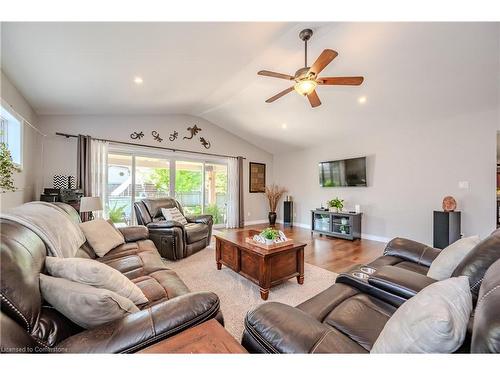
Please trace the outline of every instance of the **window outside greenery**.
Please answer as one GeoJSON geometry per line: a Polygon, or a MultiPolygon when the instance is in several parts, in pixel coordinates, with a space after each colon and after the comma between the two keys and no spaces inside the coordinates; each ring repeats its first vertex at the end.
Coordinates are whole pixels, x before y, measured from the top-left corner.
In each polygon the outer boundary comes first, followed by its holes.
{"type": "MultiPolygon", "coordinates": [[[[209,214],[213,216],[215,224],[224,224],[226,216],[227,190],[227,166],[222,164],[184,161],[175,161],[175,177],[173,189],[176,198],[182,206],[186,215],[209,214]]],[[[132,212],[132,155],[110,154],[108,158],[108,195],[107,214],[113,222],[130,224],[132,212]]],[[[170,178],[170,161],[165,159],[135,156],[135,193],[134,202],[146,198],[155,198],[169,196],[172,182],[170,178]]]]}

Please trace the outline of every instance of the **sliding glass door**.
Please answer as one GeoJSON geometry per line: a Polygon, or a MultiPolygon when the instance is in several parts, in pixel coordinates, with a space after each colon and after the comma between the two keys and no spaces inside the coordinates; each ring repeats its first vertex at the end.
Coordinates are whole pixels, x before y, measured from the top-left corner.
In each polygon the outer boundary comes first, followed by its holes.
{"type": "Polygon", "coordinates": [[[107,217],[117,224],[130,224],[132,221],[132,203],[133,191],[132,187],[133,175],[133,159],[132,155],[113,153],[108,153],[107,184],[107,200],[105,209],[107,217]]]}
{"type": "Polygon", "coordinates": [[[129,225],[136,222],[133,210],[133,203],[146,198],[157,198],[173,196],[181,203],[186,215],[211,214],[214,218],[214,224],[224,224],[226,219],[227,197],[227,165],[210,161],[187,160],[183,158],[176,158],[172,155],[149,155],[142,154],[138,151],[125,151],[112,150],[108,156],[108,201],[106,205],[106,216],[119,225],[129,225]]]}
{"type": "Polygon", "coordinates": [[[180,203],[186,215],[197,215],[202,213],[202,208],[203,204],[202,200],[203,188],[203,171],[204,163],[200,162],[176,161],[175,166],[175,197],[180,203]]]}
{"type": "Polygon", "coordinates": [[[137,156],[135,158],[135,202],[145,198],[155,198],[168,197],[170,194],[170,161],[167,159],[137,156]]]}

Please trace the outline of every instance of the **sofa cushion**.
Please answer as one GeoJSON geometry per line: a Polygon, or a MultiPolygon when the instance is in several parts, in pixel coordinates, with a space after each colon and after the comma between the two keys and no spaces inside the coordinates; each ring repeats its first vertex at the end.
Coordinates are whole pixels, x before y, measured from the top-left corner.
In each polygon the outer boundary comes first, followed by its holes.
{"type": "Polygon", "coordinates": [[[372,353],[454,353],[462,344],[466,335],[467,327],[472,309],[472,298],[467,277],[462,276],[455,278],[451,278],[431,284],[400,306],[385,326],[372,348],[372,353]]]}
{"type": "Polygon", "coordinates": [[[423,275],[427,274],[429,268],[427,266],[409,261],[404,260],[395,256],[390,256],[386,255],[378,258],[372,262],[368,264],[371,267],[376,269],[380,268],[384,266],[390,265],[412,271],[423,275]]]}
{"type": "Polygon", "coordinates": [[[208,238],[209,227],[207,225],[199,223],[189,223],[185,225],[186,236],[188,245],[200,241],[208,238]]]}
{"type": "Polygon", "coordinates": [[[141,305],[149,301],[142,292],[136,285],[120,272],[113,268],[107,265],[92,259],[74,258],[65,258],[47,257],[45,263],[48,273],[53,276],[67,279],[75,282],[84,284],[113,291],[121,296],[129,299],[137,305],[141,305]]]}
{"type": "Polygon", "coordinates": [[[90,328],[99,326],[121,318],[131,313],[140,311],[136,305],[130,300],[108,290],[74,282],[62,278],[58,278],[40,274],[40,288],[44,299],[52,305],[57,310],[72,321],[84,328],[90,328]]]}
{"type": "Polygon", "coordinates": [[[98,256],[102,257],[112,249],[125,242],[123,235],[104,219],[97,219],[79,224],[87,240],[98,256]]]}
{"type": "Polygon", "coordinates": [[[478,235],[460,239],[443,249],[437,257],[432,263],[428,271],[427,276],[437,280],[443,280],[450,277],[457,266],[465,257],[480,241],[479,237],[478,235]]]}
{"type": "Polygon", "coordinates": [[[172,207],[174,208],[161,208],[161,211],[164,218],[168,221],[174,221],[178,222],[183,225],[187,225],[187,221],[183,214],[181,213],[177,207],[172,207]]]}
{"type": "MultiPolygon", "coordinates": [[[[123,244],[112,250],[103,257],[97,260],[121,272],[139,287],[146,297],[150,304],[167,299],[171,299],[184,294],[189,293],[189,289],[174,271],[168,269],[163,262],[156,248],[151,240],[145,240],[132,243],[123,244]]],[[[148,305],[141,307],[145,309],[148,305]]]]}
{"type": "Polygon", "coordinates": [[[347,336],[367,350],[371,349],[380,333],[391,316],[396,310],[396,308],[375,298],[365,294],[359,294],[345,300],[332,310],[323,323],[330,325],[347,336]]]}

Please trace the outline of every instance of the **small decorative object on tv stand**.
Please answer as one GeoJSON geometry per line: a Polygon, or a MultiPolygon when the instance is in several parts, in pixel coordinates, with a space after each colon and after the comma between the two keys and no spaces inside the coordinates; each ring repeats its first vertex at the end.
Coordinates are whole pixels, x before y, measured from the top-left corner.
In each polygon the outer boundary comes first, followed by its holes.
{"type": "Polygon", "coordinates": [[[317,210],[311,210],[311,216],[312,220],[311,224],[312,232],[334,237],[352,240],[361,238],[361,223],[362,213],[344,212],[331,212],[315,209],[317,210]]]}

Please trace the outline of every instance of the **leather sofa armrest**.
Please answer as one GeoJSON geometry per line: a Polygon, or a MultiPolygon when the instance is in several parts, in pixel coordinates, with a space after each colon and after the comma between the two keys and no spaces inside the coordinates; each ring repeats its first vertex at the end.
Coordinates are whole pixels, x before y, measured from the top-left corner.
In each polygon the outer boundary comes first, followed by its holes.
{"type": "Polygon", "coordinates": [[[171,228],[176,227],[183,229],[184,229],[184,225],[177,221],[171,220],[162,220],[160,221],[152,222],[146,225],[149,230],[156,230],[167,229],[171,228]]]}
{"type": "Polygon", "coordinates": [[[146,347],[205,321],[216,317],[219,311],[219,298],[212,292],[197,292],[183,295],[151,306],[145,309],[108,324],[81,332],[61,342],[57,347],[58,352],[67,353],[129,353],[138,351],[146,347]]]}
{"type": "Polygon", "coordinates": [[[198,215],[196,216],[187,216],[186,218],[188,222],[193,223],[199,223],[208,225],[212,225],[213,223],[213,216],[211,215],[198,215]]]}
{"type": "MultiPolygon", "coordinates": [[[[339,346],[344,344],[340,334],[332,328],[323,324],[308,314],[296,308],[277,302],[270,302],[259,306],[248,313],[245,320],[245,328],[241,344],[252,353],[305,353],[334,351],[332,347],[324,347],[329,345],[339,346]]],[[[357,344],[357,348],[346,347],[349,352],[367,352],[357,344]]]]}
{"type": "Polygon", "coordinates": [[[436,280],[418,273],[398,267],[390,266],[385,266],[380,268],[368,278],[368,283],[377,288],[398,296],[408,299],[417,294],[418,292],[436,281],[436,280]]]}
{"type": "Polygon", "coordinates": [[[141,240],[148,239],[149,235],[149,232],[147,227],[142,225],[138,225],[136,226],[132,226],[117,228],[122,234],[124,237],[126,242],[133,242],[141,240]]]}
{"type": "Polygon", "coordinates": [[[429,267],[434,259],[440,254],[440,250],[412,240],[396,237],[387,244],[383,254],[386,255],[394,256],[422,265],[429,267]]]}

